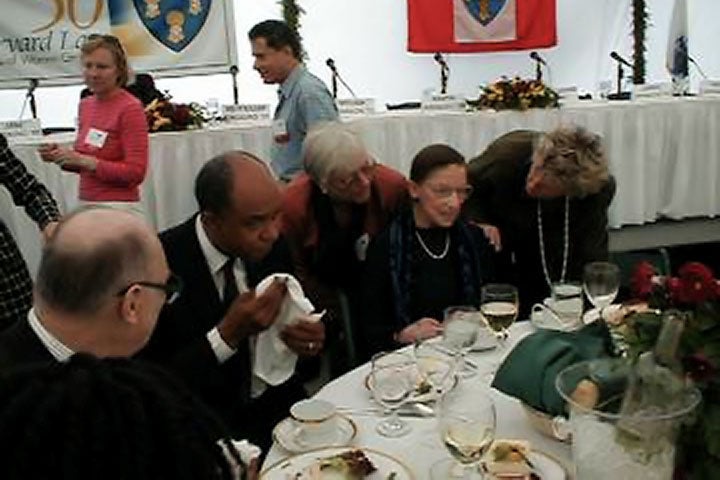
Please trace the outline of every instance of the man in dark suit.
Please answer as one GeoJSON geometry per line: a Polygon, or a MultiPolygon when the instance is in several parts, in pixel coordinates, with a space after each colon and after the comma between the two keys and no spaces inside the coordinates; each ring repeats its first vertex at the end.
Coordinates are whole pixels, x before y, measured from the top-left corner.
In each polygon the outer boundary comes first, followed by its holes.
{"type": "MultiPolygon", "coordinates": [[[[251,290],[265,277],[273,273],[291,272],[292,262],[285,242],[279,235],[282,191],[263,162],[247,152],[235,151],[218,156],[204,165],[196,178],[195,193],[200,212],[185,222],[162,233],[160,238],[171,268],[184,280],[185,289],[178,301],[163,310],[156,330],[144,354],[148,358],[165,364],[179,372],[191,388],[223,418],[233,434],[243,436],[264,449],[270,446],[272,426],[287,415],[290,404],[306,396],[301,380],[295,375],[280,385],[268,386],[252,374],[252,345],[256,334],[271,326],[278,315],[286,290],[285,284],[277,280],[260,295],[251,290]]],[[[302,357],[317,356],[324,341],[324,326],[318,322],[312,323],[301,318],[299,322],[282,330],[281,337],[288,347],[302,357]]]]}
{"type": "Polygon", "coordinates": [[[99,357],[131,357],[147,343],[163,304],[178,289],[169,270],[160,243],[155,234],[144,221],[132,214],[108,209],[85,209],[70,215],[63,220],[43,252],[35,288],[35,299],[26,321],[18,321],[0,335],[0,371],[16,366],[37,362],[65,362],[76,352],[89,353],[99,357]]]}

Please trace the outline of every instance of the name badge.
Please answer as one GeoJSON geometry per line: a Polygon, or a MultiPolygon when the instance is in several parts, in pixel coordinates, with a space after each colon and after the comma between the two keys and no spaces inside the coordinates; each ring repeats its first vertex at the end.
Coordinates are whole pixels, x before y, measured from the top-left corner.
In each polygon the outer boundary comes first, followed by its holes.
{"type": "Polygon", "coordinates": [[[272,131],[273,139],[278,143],[287,143],[289,140],[289,135],[287,131],[286,125],[286,121],[283,119],[277,119],[273,121],[272,127],[272,131]]]}
{"type": "Polygon", "coordinates": [[[85,143],[97,148],[102,148],[106,140],[108,133],[94,128],[90,128],[85,139],[85,143]]]}

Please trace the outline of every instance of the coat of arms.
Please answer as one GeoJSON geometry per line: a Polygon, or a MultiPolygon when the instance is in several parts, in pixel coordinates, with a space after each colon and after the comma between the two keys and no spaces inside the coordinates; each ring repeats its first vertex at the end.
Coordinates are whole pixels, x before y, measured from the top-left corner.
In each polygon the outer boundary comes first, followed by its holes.
{"type": "Polygon", "coordinates": [[[464,4],[469,13],[479,22],[484,26],[486,26],[493,21],[502,10],[508,0],[464,0],[464,4]]]}
{"type": "Polygon", "coordinates": [[[164,45],[174,51],[179,52],[189,45],[201,30],[207,18],[212,0],[132,0],[138,15],[143,24],[152,35],[164,45]]]}

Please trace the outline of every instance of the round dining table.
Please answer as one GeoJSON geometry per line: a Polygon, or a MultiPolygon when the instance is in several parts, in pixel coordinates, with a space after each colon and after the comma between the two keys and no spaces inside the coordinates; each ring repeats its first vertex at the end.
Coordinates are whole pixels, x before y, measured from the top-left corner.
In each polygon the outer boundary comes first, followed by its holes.
{"type": "MultiPolygon", "coordinates": [[[[434,463],[449,457],[448,452],[441,441],[435,416],[402,416],[411,426],[410,434],[397,438],[386,438],[377,433],[375,427],[382,418],[369,390],[366,385],[366,379],[370,372],[370,364],[366,363],[333,380],[320,389],[313,398],[326,400],[336,405],[338,412],[351,418],[357,427],[357,432],[348,447],[368,448],[388,454],[406,466],[416,480],[430,479],[429,470],[434,463]]],[[[532,426],[519,400],[490,387],[493,370],[512,349],[515,344],[535,329],[529,321],[515,323],[511,328],[509,337],[504,346],[490,350],[469,353],[467,359],[478,370],[477,374],[469,378],[460,378],[457,387],[471,395],[475,392],[488,393],[494,401],[496,412],[496,439],[516,439],[529,441],[532,449],[542,452],[562,465],[565,469],[569,480],[574,478],[570,445],[544,435],[532,426]]],[[[276,440],[268,453],[261,472],[285,460],[294,454],[281,447],[276,440]]]]}

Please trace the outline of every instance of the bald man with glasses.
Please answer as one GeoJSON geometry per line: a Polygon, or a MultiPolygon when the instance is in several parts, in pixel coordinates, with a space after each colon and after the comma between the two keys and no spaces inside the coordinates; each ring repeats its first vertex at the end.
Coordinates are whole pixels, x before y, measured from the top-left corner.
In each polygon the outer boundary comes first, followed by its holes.
{"type": "Polygon", "coordinates": [[[162,306],[176,298],[181,288],[180,279],[170,272],[162,247],[155,232],[138,216],[122,211],[100,208],[78,210],[64,219],[43,251],[34,293],[34,302],[26,321],[19,321],[0,335],[0,370],[29,363],[46,362],[65,362],[75,353],[88,353],[100,357],[131,357],[145,345],[155,327],[162,306]]]}

